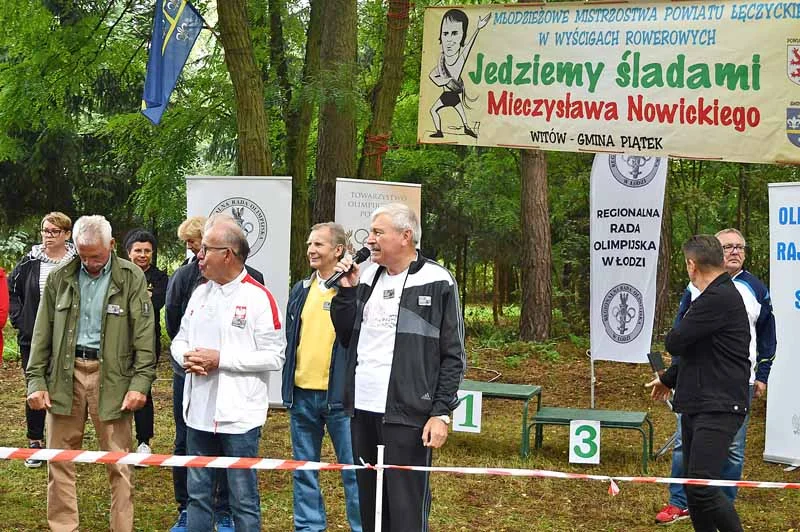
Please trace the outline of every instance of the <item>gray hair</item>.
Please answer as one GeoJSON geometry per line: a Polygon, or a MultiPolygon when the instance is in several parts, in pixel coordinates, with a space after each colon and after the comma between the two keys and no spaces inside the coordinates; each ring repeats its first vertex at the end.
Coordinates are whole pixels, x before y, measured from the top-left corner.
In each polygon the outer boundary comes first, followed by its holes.
{"type": "Polygon", "coordinates": [[[89,215],[80,217],[74,224],[72,235],[74,241],[77,246],[88,245],[99,243],[107,246],[110,245],[112,238],[112,227],[106,218],[101,215],[89,215]]]}
{"type": "Polygon", "coordinates": [[[342,253],[336,258],[341,259],[347,249],[348,238],[344,228],[342,225],[334,222],[323,222],[315,224],[311,228],[311,232],[313,232],[323,228],[328,228],[331,236],[330,242],[334,247],[338,246],[342,246],[342,253]]]}
{"type": "Polygon", "coordinates": [[[721,230],[716,233],[714,237],[718,237],[724,234],[735,234],[739,236],[742,240],[742,244],[746,246],[746,241],[744,236],[739,230],[735,228],[730,227],[721,230]]]}
{"type": "Polygon", "coordinates": [[[412,240],[414,244],[418,244],[421,240],[422,232],[419,220],[415,212],[408,206],[402,203],[390,203],[377,208],[371,215],[371,221],[374,222],[377,217],[381,215],[387,215],[391,219],[393,227],[399,231],[410,230],[412,233],[412,240]]]}
{"type": "Polygon", "coordinates": [[[250,252],[250,247],[245,234],[238,222],[231,215],[224,213],[217,213],[209,217],[205,224],[203,233],[206,234],[212,228],[217,225],[224,225],[227,229],[222,235],[222,239],[224,244],[232,249],[235,255],[244,263],[250,252]]]}

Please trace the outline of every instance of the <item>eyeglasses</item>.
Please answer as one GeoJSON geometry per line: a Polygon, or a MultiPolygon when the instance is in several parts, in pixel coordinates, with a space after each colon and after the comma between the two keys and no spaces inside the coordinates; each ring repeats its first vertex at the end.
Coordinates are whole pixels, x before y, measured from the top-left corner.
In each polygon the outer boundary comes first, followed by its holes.
{"type": "Polygon", "coordinates": [[[58,236],[65,232],[63,229],[48,230],[43,229],[39,231],[42,236],[47,236],[54,237],[58,236]]]}
{"type": "Polygon", "coordinates": [[[203,253],[204,255],[210,250],[231,250],[231,252],[235,255],[234,251],[229,247],[218,247],[202,245],[201,244],[199,252],[203,253]]]}
{"type": "Polygon", "coordinates": [[[746,251],[746,245],[734,244],[727,244],[722,246],[723,251],[726,253],[731,253],[734,251],[738,251],[736,252],[742,253],[746,251]]]}

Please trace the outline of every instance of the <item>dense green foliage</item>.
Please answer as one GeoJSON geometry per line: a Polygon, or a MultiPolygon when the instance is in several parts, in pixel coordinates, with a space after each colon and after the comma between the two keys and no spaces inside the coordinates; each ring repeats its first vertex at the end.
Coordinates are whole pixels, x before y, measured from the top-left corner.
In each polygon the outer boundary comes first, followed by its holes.
{"type": "MultiPolygon", "coordinates": [[[[0,251],[3,266],[13,264],[21,251],[21,243],[29,244],[41,214],[57,209],[72,215],[96,211],[109,217],[119,238],[131,227],[142,225],[153,229],[159,238],[162,265],[170,264],[183,253],[174,232],[185,213],[185,174],[229,175],[236,171],[236,126],[231,83],[215,31],[215,3],[202,0],[195,2],[212,29],[204,31],[175,90],[161,125],[154,128],[139,112],[152,20],[153,1],[8,0],[0,12],[0,167],[0,251]]],[[[410,14],[402,89],[394,115],[390,150],[383,158],[383,179],[423,184],[424,246],[452,267],[465,270],[469,300],[488,301],[497,290],[494,275],[498,267],[509,270],[499,277],[504,304],[519,300],[520,184],[519,156],[516,150],[416,145],[416,131],[423,9],[430,1],[418,1],[410,14]]],[[[799,180],[796,168],[685,161],[670,163],[667,203],[671,213],[673,250],[691,233],[739,225],[749,239],[749,268],[768,280],[767,183],[799,180]]],[[[548,153],[548,171],[552,236],[554,313],[559,330],[583,333],[587,330],[589,286],[589,179],[592,157],[586,154],[548,153]]],[[[357,74],[343,83],[321,76],[300,87],[311,1],[280,1],[285,59],[293,103],[315,108],[326,99],[354,101],[359,137],[369,121],[369,96],[380,75],[387,3],[379,0],[359,1],[357,74]]],[[[268,0],[254,0],[248,3],[254,47],[264,80],[264,101],[269,118],[274,175],[286,172],[284,99],[271,58],[268,0]]],[[[308,175],[294,177],[309,182],[309,202],[313,202],[317,127],[312,126],[308,152],[308,175]]],[[[674,300],[685,281],[680,253],[673,253],[670,269],[674,300]]]]}

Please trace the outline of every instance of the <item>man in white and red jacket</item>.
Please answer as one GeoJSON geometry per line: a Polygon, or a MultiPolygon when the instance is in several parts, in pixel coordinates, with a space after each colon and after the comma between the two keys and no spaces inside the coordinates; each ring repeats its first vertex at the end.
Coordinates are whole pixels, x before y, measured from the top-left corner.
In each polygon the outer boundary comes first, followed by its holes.
{"type": "MultiPolygon", "coordinates": [[[[261,430],[266,420],[268,407],[268,371],[282,369],[286,341],[277,304],[271,293],[247,273],[243,263],[250,252],[246,237],[234,219],[225,215],[215,215],[208,220],[198,255],[200,270],[208,281],[194,291],[171,347],[173,358],[185,368],[187,375],[184,387],[183,412],[187,427],[187,455],[257,457],[261,430]]],[[[253,469],[230,469],[227,476],[231,511],[236,530],[261,530],[260,503],[256,473],[253,469]]],[[[213,501],[214,470],[207,468],[190,468],[188,475],[188,530],[195,532],[214,531],[213,501]]]]}

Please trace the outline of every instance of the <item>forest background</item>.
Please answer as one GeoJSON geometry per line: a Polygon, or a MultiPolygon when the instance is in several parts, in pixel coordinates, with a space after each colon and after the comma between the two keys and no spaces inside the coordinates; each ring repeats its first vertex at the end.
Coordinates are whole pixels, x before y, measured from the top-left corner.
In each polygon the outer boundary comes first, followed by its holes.
{"type": "MultiPolygon", "coordinates": [[[[183,72],[159,127],[139,114],[155,2],[151,0],[3,0],[0,19],[0,266],[9,270],[37,239],[42,214],[59,209],[72,217],[97,212],[110,219],[118,242],[133,227],[144,226],[158,235],[158,265],[171,273],[185,253],[175,230],[186,214],[185,175],[293,175],[291,281],[308,274],[304,243],[311,223],[333,219],[335,178],[352,177],[422,184],[423,242],[456,274],[466,307],[468,378],[485,379],[491,371],[505,382],[542,384],[547,405],[585,407],[589,405],[588,346],[589,292],[589,183],[592,154],[416,144],[423,8],[452,2],[419,0],[196,0],[195,5],[208,22],[183,72]]],[[[667,498],[664,485],[628,486],[610,504],[604,484],[553,480],[434,475],[432,527],[436,530],[583,530],[626,531],[653,530],[652,518],[667,498]]],[[[796,167],[674,160],[669,165],[661,234],[655,339],[668,328],[687,279],[679,246],[689,235],[733,226],[742,229],[749,245],[747,268],[768,282],[769,250],[767,183],[800,181],[796,167]]],[[[564,432],[546,428],[546,445],[532,462],[519,460],[519,403],[495,400],[484,403],[484,435],[455,434],[436,459],[437,465],[527,467],[585,472],[639,474],[639,441],[624,434],[604,434],[602,465],[587,468],[566,464],[564,432]]],[[[597,365],[597,401],[604,408],[647,410],[656,424],[657,445],[674,431],[674,418],[667,408],[652,402],[641,385],[651,378],[648,366],[602,362],[597,365]]],[[[0,531],[41,529],[45,509],[46,470],[33,473],[14,460],[0,464],[0,531]]],[[[741,491],[737,505],[747,530],[798,530],[798,491],[751,489],[741,491]]],[[[6,446],[25,442],[23,400],[25,392],[11,326],[6,327],[6,365],[0,369],[0,420],[6,446]]],[[[171,478],[167,469],[148,468],[137,475],[137,530],[165,530],[175,521],[171,478]]],[[[292,526],[291,476],[281,472],[260,474],[263,513],[267,530],[287,530],[292,526]]],[[[80,497],[82,526],[88,530],[104,530],[107,522],[107,482],[102,468],[81,465],[80,497]]],[[[756,402],[749,433],[746,479],[796,481],[796,476],[764,461],[764,401],[756,402]]],[[[153,447],[158,453],[172,450],[171,368],[162,362],[154,387],[157,421],[153,447]]],[[[272,409],[262,443],[261,456],[290,457],[287,415],[272,409]]],[[[335,475],[323,476],[332,527],[344,528],[341,485],[335,475]]],[[[669,476],[669,459],[651,462],[651,474],[669,476]]],[[[327,442],[322,459],[333,459],[327,442]]],[[[86,449],[96,445],[89,434],[86,449]]]]}
{"type": "MultiPolygon", "coordinates": [[[[184,254],[175,230],[186,214],[185,175],[293,175],[291,281],[306,275],[305,240],[310,224],[334,218],[334,179],[343,176],[423,184],[423,241],[456,275],[466,303],[491,303],[494,326],[500,323],[508,304],[519,308],[509,338],[534,341],[588,334],[589,296],[589,177],[593,155],[478,147],[417,145],[416,140],[423,8],[450,2],[423,0],[235,0],[194,2],[208,24],[182,74],[160,126],[154,126],[139,113],[153,16],[153,1],[7,0],[0,15],[0,183],[0,265],[9,269],[38,237],[37,225],[43,213],[59,209],[74,217],[89,212],[108,216],[119,240],[131,228],[143,225],[159,237],[158,264],[170,272],[184,254]]],[[[679,248],[686,236],[731,226],[740,228],[748,239],[748,268],[761,279],[769,280],[767,183],[799,180],[795,167],[675,160],[670,162],[664,206],[655,328],[658,334],[668,328],[686,278],[679,248]]]]}

